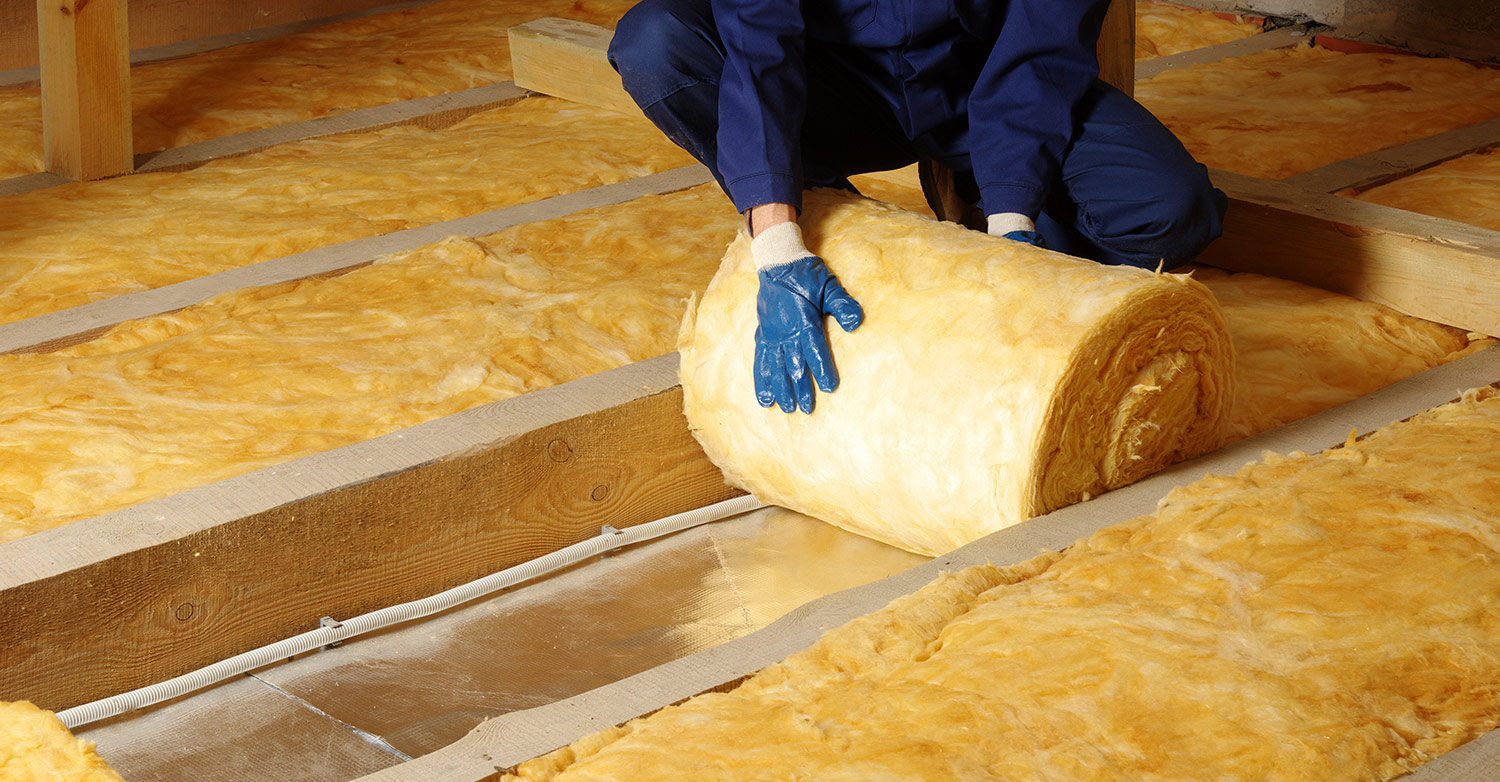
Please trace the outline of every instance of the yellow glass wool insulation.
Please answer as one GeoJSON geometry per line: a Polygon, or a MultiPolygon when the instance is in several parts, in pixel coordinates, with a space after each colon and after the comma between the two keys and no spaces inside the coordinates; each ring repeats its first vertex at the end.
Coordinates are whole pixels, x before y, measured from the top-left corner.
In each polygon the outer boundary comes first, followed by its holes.
{"type": "Polygon", "coordinates": [[[1176,134],[1198,161],[1208,166],[1269,179],[1278,179],[1341,160],[1500,116],[1500,70],[1455,60],[1390,54],[1344,54],[1320,48],[1298,47],[1257,53],[1211,63],[1170,70],[1136,85],[1136,98],[1176,134]]]}
{"type": "Polygon", "coordinates": [[[917,553],[937,554],[1029,517],[1127,483],[1217,446],[1230,412],[1234,382],[1231,342],[1212,295],[1187,277],[1098,264],[999,239],[842,193],[821,190],[806,196],[801,221],[809,249],[821,256],[865,310],[865,322],[853,334],[829,329],[842,386],[835,394],[819,394],[812,416],[759,408],[751,385],[758,279],[743,232],[736,240],[679,339],[685,414],[701,445],[730,482],[772,502],[917,553]]]}
{"type": "Polygon", "coordinates": [[[0,323],[12,321],[346,241],[447,220],[686,165],[693,161],[645,120],[550,98],[531,98],[478,115],[440,131],[407,126],[282,145],[247,156],[213,162],[193,170],[70,184],[0,199],[0,323]]]}
{"type": "Polygon", "coordinates": [[[56,716],[25,701],[0,702],[0,782],[123,782],[120,778],[96,752],[92,742],[74,737],[56,716]]]}
{"type": "Polygon", "coordinates": [[[1213,292],[1223,314],[1235,348],[1236,395],[1225,444],[1318,413],[1377,390],[1409,376],[1496,344],[1496,340],[1399,313],[1388,307],[1290,281],[1249,273],[1232,274],[1208,267],[1191,267],[1192,277],[1213,292]]]}
{"type": "MultiPolygon", "coordinates": [[[[512,26],[546,16],[561,17],[612,27],[635,0],[449,0],[404,10],[340,22],[304,32],[131,68],[135,150],[147,152],[322,116],[505,81],[512,77],[507,31],[512,26]]],[[[33,88],[0,88],[0,179],[41,171],[40,91],[33,88]]]]}
{"type": "Polygon", "coordinates": [[[173,314],[123,324],[98,339],[49,354],[0,356],[0,541],[373,437],[448,414],[671,351],[686,299],[702,287],[740,219],[716,188],[702,188],[514,228],[476,240],[451,238],[339,276],[234,292],[173,314]],[[682,231],[683,215],[690,215],[696,231],[682,231]]]}
{"type": "Polygon", "coordinates": [[[1143,0],[1135,6],[1135,55],[1137,59],[1146,59],[1174,54],[1249,37],[1261,32],[1261,26],[1239,18],[1229,19],[1207,11],[1143,0]]]}
{"type": "Polygon", "coordinates": [[[1360,193],[1354,197],[1367,201],[1500,231],[1500,153],[1489,150],[1460,157],[1360,193]]]}
{"type": "Polygon", "coordinates": [[[1091,780],[1380,782],[1391,779],[1500,725],[1500,567],[1500,394],[1485,389],[1322,455],[1271,455],[1231,476],[1211,476],[1169,494],[1155,514],[1100,531],[1065,551],[1009,568],[982,566],[942,576],[924,589],[829,633],[812,647],[764,670],[729,693],[702,695],[522,765],[519,779],[594,782],[649,779],[738,780],[898,780],[1087,782],[1091,780]]]}

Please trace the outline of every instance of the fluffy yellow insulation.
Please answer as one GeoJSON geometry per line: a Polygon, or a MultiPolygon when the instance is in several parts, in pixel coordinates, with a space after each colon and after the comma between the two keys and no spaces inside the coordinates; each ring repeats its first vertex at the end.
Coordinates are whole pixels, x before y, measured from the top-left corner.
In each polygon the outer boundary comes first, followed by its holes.
{"type": "Polygon", "coordinates": [[[1212,63],[1171,70],[1137,83],[1135,97],[1174,132],[1201,164],[1268,179],[1277,179],[1409,141],[1500,116],[1500,70],[1448,59],[1374,53],[1344,54],[1320,48],[1299,47],[1258,53],[1212,63]]]}
{"type": "Polygon", "coordinates": [[[1174,54],[1245,38],[1261,32],[1262,26],[1239,17],[1231,19],[1210,12],[1164,3],[1159,3],[1142,0],[1135,7],[1135,55],[1137,59],[1146,59],[1174,54]]]}
{"type": "Polygon", "coordinates": [[[1191,275],[1210,290],[1219,304],[1235,348],[1236,399],[1225,437],[1228,443],[1325,410],[1380,389],[1398,380],[1496,344],[1497,340],[1406,315],[1387,307],[1286,280],[1249,273],[1232,274],[1208,267],[1192,267],[1191,275]]]}
{"type": "Polygon", "coordinates": [[[56,716],[25,701],[0,702],[0,782],[122,782],[121,778],[96,753],[94,743],[73,736],[56,716]]]}
{"type": "Polygon", "coordinates": [[[865,323],[850,335],[832,327],[831,342],[842,384],[838,393],[820,394],[812,416],[758,407],[751,376],[757,281],[745,234],[736,239],[679,340],[685,413],[700,443],[730,481],[762,498],[908,550],[934,555],[1035,515],[1127,483],[1217,446],[1230,413],[1234,378],[1230,338],[1211,294],[1187,277],[1102,265],[992,237],[837,192],[808,193],[801,221],[809,249],[821,256],[866,311],[865,323]]]}
{"type": "Polygon", "coordinates": [[[521,766],[520,779],[590,782],[649,779],[738,780],[1209,780],[1383,781],[1391,779],[1500,724],[1500,567],[1500,394],[1484,389],[1322,455],[1271,455],[1231,476],[1210,476],[1167,496],[1155,514],[1103,530],[1067,550],[1011,568],[983,566],[944,576],[918,592],[826,635],[811,648],[761,672],[730,693],[702,695],[521,766]]]}
{"type": "Polygon", "coordinates": [[[1490,150],[1460,157],[1358,194],[1359,199],[1420,213],[1453,220],[1494,230],[1500,230],[1500,153],[1490,150]]]}
{"type": "Polygon", "coordinates": [[[644,120],[550,98],[529,98],[516,104],[482,113],[441,131],[408,126],[281,145],[252,155],[218,161],[193,170],[71,184],[0,199],[0,322],[8,322],[342,242],[451,219],[690,164],[693,160],[644,120]]]}
{"type": "Polygon", "coordinates": [[[173,314],[127,323],[96,340],[50,354],[0,356],[0,541],[368,438],[475,406],[670,352],[687,298],[702,287],[740,219],[717,189],[703,187],[667,198],[650,197],[609,209],[514,228],[476,240],[451,238],[337,277],[234,292],[173,314]],[[680,229],[683,214],[691,215],[699,233],[680,229]]]}
{"type": "MultiPolygon", "coordinates": [[[[544,16],[563,17],[611,27],[635,0],[449,0],[411,9],[331,24],[314,30],[136,67],[131,70],[135,150],[146,152],[377,105],[465,89],[512,78],[507,28],[544,16]]],[[[0,87],[0,179],[42,170],[39,90],[0,87]]]]}

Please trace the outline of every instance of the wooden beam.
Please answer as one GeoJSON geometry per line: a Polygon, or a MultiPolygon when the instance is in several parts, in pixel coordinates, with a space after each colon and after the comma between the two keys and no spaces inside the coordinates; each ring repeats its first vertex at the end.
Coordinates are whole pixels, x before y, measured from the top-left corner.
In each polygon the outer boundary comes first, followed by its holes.
{"type": "MultiPolygon", "coordinates": [[[[361,778],[358,782],[476,782],[494,779],[496,770],[509,768],[612,725],[619,724],[704,692],[716,691],[813,644],[828,631],[918,590],[942,573],[987,563],[1008,567],[1030,559],[1043,550],[1059,550],[1106,527],[1155,511],[1161,498],[1176,487],[1194,482],[1207,473],[1232,474],[1248,463],[1259,461],[1265,451],[1314,453],[1343,443],[1351,430],[1368,432],[1452,400],[1458,390],[1490,384],[1500,378],[1500,349],[1493,349],[1421,373],[1359,400],[1233,444],[1204,457],[1170,467],[1139,482],[1000,531],[895,576],[818,599],[757,632],[568,699],[486,720],[459,741],[423,756],[361,778]]],[[[1484,751],[1458,750],[1430,766],[1471,775],[1430,774],[1422,779],[1487,780],[1500,760],[1500,731],[1492,731],[1471,744],[1484,744],[1484,751]]]]}
{"type": "Polygon", "coordinates": [[[1309,192],[1281,183],[1215,170],[1212,181],[1232,198],[1223,234],[1199,259],[1203,263],[1237,271],[1250,271],[1296,281],[1392,307],[1407,314],[1491,335],[1500,333],[1500,232],[1339,196],[1309,192]]]}
{"type": "Polygon", "coordinates": [[[562,217],[588,209],[622,203],[642,196],[673,192],[712,181],[705,167],[695,164],[672,170],[447,221],[350,241],[225,271],[142,292],[131,293],[11,323],[0,324],[0,354],[47,352],[89,340],[121,322],[177,311],[230,291],[313,277],[330,277],[364,266],[380,255],[406,251],[453,235],[480,236],[525,223],[562,217]]]}
{"type": "Polygon", "coordinates": [[[132,166],[132,138],[128,56],[126,0],[37,0],[41,59],[44,158],[47,170],[76,180],[93,179],[129,172],[132,166]]]}
{"type": "Polygon", "coordinates": [[[1136,76],[1135,53],[1135,0],[1112,0],[1104,20],[1097,48],[1101,79],[1133,97],[1136,76]]]}
{"type": "Polygon", "coordinates": [[[607,51],[614,31],[588,23],[548,17],[510,28],[509,33],[514,81],[518,87],[584,104],[636,115],[640,114],[638,107],[624,90],[620,77],[607,62],[607,51]]]}
{"type": "Polygon", "coordinates": [[[485,406],[371,440],[12,541],[0,561],[0,700],[28,699],[54,711],[170,678],[256,647],[317,627],[319,617],[345,618],[444,590],[596,535],[603,524],[623,528],[738,496],[699,448],[682,415],[675,353],[485,406]]]}
{"type": "Polygon", "coordinates": [[[1281,179],[1285,184],[1302,189],[1328,193],[1349,190],[1360,192],[1454,158],[1500,145],[1500,118],[1495,118],[1432,136],[1408,142],[1281,179]]]}

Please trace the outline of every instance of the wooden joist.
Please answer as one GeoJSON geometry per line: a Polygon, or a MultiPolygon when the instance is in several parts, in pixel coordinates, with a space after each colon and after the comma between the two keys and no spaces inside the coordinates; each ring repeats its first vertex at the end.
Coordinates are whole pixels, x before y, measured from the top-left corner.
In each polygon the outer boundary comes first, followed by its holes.
{"type": "Polygon", "coordinates": [[[1301,189],[1327,193],[1349,190],[1360,192],[1460,156],[1500,146],[1500,118],[1495,118],[1432,136],[1404,143],[1284,178],[1281,182],[1301,189]]]}
{"type": "Polygon", "coordinates": [[[625,528],[736,496],[690,435],[682,414],[675,353],[474,409],[402,431],[6,543],[0,571],[0,700],[28,699],[54,711],[164,680],[264,644],[317,627],[320,617],[343,618],[429,595],[596,535],[604,524],[625,528]]]}
{"type": "Polygon", "coordinates": [[[1487,334],[1500,333],[1500,232],[1334,195],[1308,192],[1280,182],[1272,182],[1223,171],[1212,171],[1213,181],[1232,197],[1223,235],[1200,258],[1200,262],[1236,271],[1250,271],[1296,281],[1392,307],[1407,314],[1487,334]]]}
{"type": "Polygon", "coordinates": [[[95,179],[127,172],[132,168],[132,143],[126,0],[37,0],[37,15],[40,36],[44,158],[47,171],[76,180],[95,179]]]}

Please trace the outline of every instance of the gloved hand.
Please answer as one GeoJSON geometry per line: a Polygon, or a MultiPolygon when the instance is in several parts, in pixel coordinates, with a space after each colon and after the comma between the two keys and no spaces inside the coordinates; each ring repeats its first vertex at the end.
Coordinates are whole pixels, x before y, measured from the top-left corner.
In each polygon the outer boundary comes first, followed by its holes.
{"type": "Polygon", "coordinates": [[[1043,248],[1047,247],[1043,238],[1036,230],[1033,219],[1029,216],[1018,213],[998,213],[987,216],[988,234],[1024,243],[1043,248]]]}
{"type": "Polygon", "coordinates": [[[1002,238],[1025,243],[1041,248],[1046,248],[1045,242],[1042,236],[1037,232],[1033,230],[1015,230],[1002,234],[1002,238]]]}
{"type": "Polygon", "coordinates": [[[810,414],[814,407],[813,380],[825,392],[835,391],[839,381],[824,326],[823,316],[830,313],[846,332],[854,331],[862,321],[863,309],[846,291],[820,258],[810,254],[795,261],[768,266],[759,270],[760,284],[757,305],[759,325],[755,333],[754,384],[758,402],[763,408],[778,404],[784,412],[791,413],[798,409],[810,414]]]}

